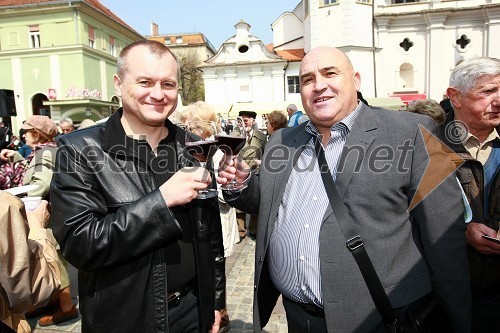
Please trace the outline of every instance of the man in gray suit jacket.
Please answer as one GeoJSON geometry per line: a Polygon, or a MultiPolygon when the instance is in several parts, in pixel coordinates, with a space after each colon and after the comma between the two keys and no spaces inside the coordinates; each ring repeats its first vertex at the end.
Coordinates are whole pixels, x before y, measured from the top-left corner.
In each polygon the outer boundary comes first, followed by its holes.
{"type": "Polygon", "coordinates": [[[314,151],[314,140],[321,140],[327,160],[339,192],[393,307],[406,311],[411,304],[434,292],[447,314],[456,332],[470,332],[471,297],[469,293],[464,220],[459,188],[453,169],[436,178],[447,165],[434,164],[427,152],[435,126],[432,119],[421,115],[370,108],[356,99],[360,85],[360,77],[345,54],[338,49],[326,47],[313,48],[304,58],[300,70],[302,104],[311,122],[276,132],[268,142],[259,172],[250,174],[242,163],[234,159],[225,161],[220,170],[218,181],[223,183],[234,178],[248,182],[248,188],[239,193],[225,192],[226,197],[238,209],[259,214],[255,265],[254,330],[259,333],[266,324],[281,293],[287,316],[289,332],[382,332],[386,330],[354,258],[347,248],[345,240],[328,200],[314,151]],[[428,165],[432,172],[424,177],[428,165]]]}

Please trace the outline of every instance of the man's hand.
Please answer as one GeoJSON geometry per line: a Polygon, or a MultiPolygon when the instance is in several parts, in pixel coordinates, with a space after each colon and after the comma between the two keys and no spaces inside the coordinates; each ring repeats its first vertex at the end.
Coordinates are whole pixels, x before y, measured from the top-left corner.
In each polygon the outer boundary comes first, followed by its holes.
{"type": "Polygon", "coordinates": [[[493,254],[500,255],[500,244],[482,237],[483,235],[487,235],[496,239],[497,233],[495,230],[490,228],[485,225],[480,223],[471,222],[467,224],[466,237],[468,244],[475,248],[479,252],[483,254],[493,254]]]}
{"type": "Polygon", "coordinates": [[[26,211],[28,222],[30,229],[37,228],[45,228],[47,227],[50,215],[48,208],[48,201],[44,200],[42,200],[40,204],[32,211],[26,211]]]}
{"type": "Polygon", "coordinates": [[[215,319],[213,324],[210,330],[209,329],[209,333],[218,333],[220,329],[221,319],[221,313],[219,310],[215,310],[215,319]]]}
{"type": "Polygon", "coordinates": [[[248,177],[250,173],[250,169],[246,162],[242,160],[238,159],[237,155],[231,156],[225,155],[223,159],[221,159],[217,180],[219,184],[223,185],[229,182],[234,179],[239,183],[243,183],[248,177]]]}
{"type": "Polygon", "coordinates": [[[206,189],[212,181],[209,171],[202,167],[184,167],[173,175],[172,177],[159,188],[168,207],[172,207],[189,203],[190,202],[197,197],[199,190],[206,189]]]}

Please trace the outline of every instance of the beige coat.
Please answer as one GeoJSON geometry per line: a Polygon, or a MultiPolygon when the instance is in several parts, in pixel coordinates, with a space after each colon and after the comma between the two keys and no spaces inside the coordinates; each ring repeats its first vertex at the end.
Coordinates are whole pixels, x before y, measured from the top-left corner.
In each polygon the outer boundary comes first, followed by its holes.
{"type": "MultiPolygon", "coordinates": [[[[28,192],[28,196],[40,196],[46,199],[46,197],[49,193],[50,189],[50,183],[52,178],[55,162],[57,148],[55,147],[48,146],[36,151],[33,157],[27,167],[25,175],[23,179],[23,185],[38,185],[38,187],[28,192]]],[[[17,152],[13,157],[13,162],[17,162],[23,159],[22,155],[17,152]]]]}
{"type": "Polygon", "coordinates": [[[58,265],[56,246],[57,244],[50,230],[42,228],[34,228],[30,230],[27,222],[26,215],[22,201],[13,195],[0,191],[0,251],[0,320],[18,332],[32,332],[23,314],[32,308],[46,305],[59,289],[60,285],[60,271],[58,265]]]}

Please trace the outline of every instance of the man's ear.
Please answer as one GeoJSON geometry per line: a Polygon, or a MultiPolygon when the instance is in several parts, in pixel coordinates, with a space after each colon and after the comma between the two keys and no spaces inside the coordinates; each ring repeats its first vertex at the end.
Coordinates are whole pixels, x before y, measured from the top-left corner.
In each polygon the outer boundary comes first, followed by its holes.
{"type": "Polygon", "coordinates": [[[355,72],[353,76],[354,86],[355,84],[356,91],[360,91],[361,85],[361,79],[360,74],[359,72],[355,72]]]}
{"type": "Polygon", "coordinates": [[[114,79],[114,86],[115,92],[118,97],[121,97],[121,88],[122,82],[118,75],[116,74],[115,73],[113,77],[114,79]]]}
{"type": "Polygon", "coordinates": [[[451,102],[454,107],[460,108],[461,104],[459,96],[460,96],[460,93],[456,88],[452,87],[448,87],[446,91],[447,95],[449,98],[451,102]]]}

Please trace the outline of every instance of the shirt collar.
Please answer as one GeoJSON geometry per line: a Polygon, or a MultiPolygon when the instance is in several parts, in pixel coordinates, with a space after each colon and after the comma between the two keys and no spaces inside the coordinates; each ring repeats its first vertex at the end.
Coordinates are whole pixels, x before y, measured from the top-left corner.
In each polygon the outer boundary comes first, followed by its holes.
{"type": "MultiPolygon", "coordinates": [[[[359,113],[361,108],[362,103],[358,102],[358,104],[354,111],[338,122],[332,125],[330,132],[333,132],[341,130],[343,128],[347,128],[347,133],[349,133],[350,132],[359,113]]],[[[309,121],[306,126],[306,131],[316,137],[320,134],[316,126],[310,121],[309,121]]]]}
{"type": "MultiPolygon", "coordinates": [[[[130,144],[133,143],[133,146],[144,140],[134,140],[127,136],[120,121],[123,114],[123,109],[119,108],[114,114],[110,116],[105,125],[105,132],[102,146],[103,150],[122,154],[125,153],[133,153],[134,151],[130,144]]],[[[168,136],[172,135],[178,140],[183,138],[183,131],[182,136],[178,134],[177,127],[168,119],[166,119],[165,124],[169,132],[168,136]]],[[[165,137],[162,141],[166,139],[165,137]]]]}
{"type": "Polygon", "coordinates": [[[474,142],[481,144],[485,144],[491,142],[492,142],[497,139],[500,139],[500,135],[498,131],[495,129],[492,130],[492,131],[484,141],[484,142],[481,143],[476,137],[469,132],[467,132],[467,135],[464,143],[467,144],[474,140],[474,142]]]}

